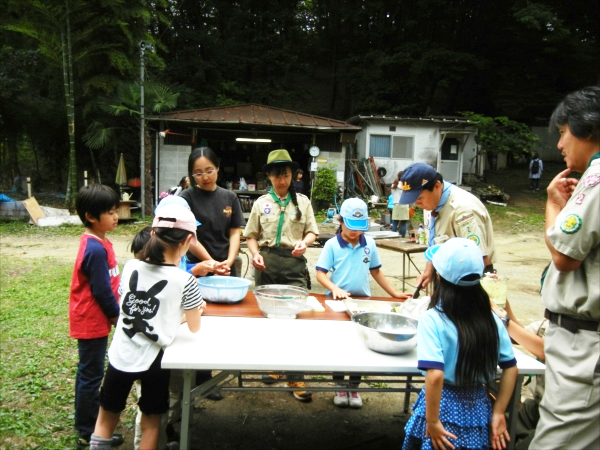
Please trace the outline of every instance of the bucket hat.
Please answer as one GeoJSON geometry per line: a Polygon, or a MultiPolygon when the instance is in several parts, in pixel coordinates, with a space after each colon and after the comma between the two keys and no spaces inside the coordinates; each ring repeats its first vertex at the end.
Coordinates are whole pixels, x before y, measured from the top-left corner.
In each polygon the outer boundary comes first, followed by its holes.
{"type": "Polygon", "coordinates": [[[291,167],[293,173],[300,165],[292,160],[287,150],[283,149],[278,149],[270,152],[268,156],[267,163],[263,167],[263,171],[266,172],[270,171],[273,166],[278,165],[285,165],[291,167]]]}

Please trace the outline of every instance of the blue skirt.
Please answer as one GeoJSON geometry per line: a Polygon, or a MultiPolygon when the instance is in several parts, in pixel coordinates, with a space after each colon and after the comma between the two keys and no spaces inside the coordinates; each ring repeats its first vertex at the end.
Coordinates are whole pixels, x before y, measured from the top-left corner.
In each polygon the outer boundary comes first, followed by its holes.
{"type": "MultiPolygon", "coordinates": [[[[486,389],[483,385],[471,387],[461,387],[444,384],[441,397],[439,418],[445,429],[455,435],[457,439],[447,438],[456,448],[473,449],[488,449],[490,445],[490,425],[492,413],[492,405],[486,389]]],[[[413,413],[405,427],[405,435],[403,450],[423,449],[432,450],[431,437],[425,438],[426,426],[426,410],[425,387],[423,387],[412,409],[413,413]]]]}

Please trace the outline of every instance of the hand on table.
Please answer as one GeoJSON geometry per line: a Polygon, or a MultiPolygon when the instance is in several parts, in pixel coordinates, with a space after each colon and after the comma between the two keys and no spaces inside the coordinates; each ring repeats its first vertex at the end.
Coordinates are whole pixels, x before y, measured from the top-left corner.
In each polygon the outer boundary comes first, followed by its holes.
{"type": "Polygon", "coordinates": [[[252,261],[253,266],[258,270],[264,270],[266,267],[264,263],[264,259],[260,253],[257,253],[257,254],[253,256],[252,261]]]}
{"type": "Polygon", "coordinates": [[[302,240],[298,242],[297,242],[294,247],[292,251],[292,255],[296,257],[302,256],[306,251],[307,249],[306,241],[302,240]]]}
{"type": "Polygon", "coordinates": [[[333,294],[331,294],[334,300],[337,299],[348,298],[352,295],[351,294],[336,286],[331,289],[332,293],[333,294]]]}
{"type": "Polygon", "coordinates": [[[401,299],[405,300],[410,298],[414,295],[410,293],[401,292],[399,291],[395,291],[392,296],[394,298],[401,299]]]}

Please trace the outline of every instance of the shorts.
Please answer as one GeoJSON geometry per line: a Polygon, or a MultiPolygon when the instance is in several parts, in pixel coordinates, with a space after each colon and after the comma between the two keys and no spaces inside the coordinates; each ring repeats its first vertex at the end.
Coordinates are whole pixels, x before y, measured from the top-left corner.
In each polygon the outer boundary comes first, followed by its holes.
{"type": "Polygon", "coordinates": [[[115,368],[109,363],[100,393],[100,405],[109,412],[118,413],[123,411],[133,383],[137,380],[141,380],[141,396],[138,400],[138,406],[142,413],[148,415],[159,415],[167,412],[169,408],[169,392],[170,370],[161,368],[163,353],[162,349],[148,370],[140,372],[124,372],[115,368]]]}

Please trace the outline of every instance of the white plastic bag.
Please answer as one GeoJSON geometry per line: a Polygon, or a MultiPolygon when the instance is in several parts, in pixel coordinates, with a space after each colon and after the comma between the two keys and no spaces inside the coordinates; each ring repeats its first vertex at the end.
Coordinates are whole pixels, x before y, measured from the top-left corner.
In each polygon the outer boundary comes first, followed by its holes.
{"type": "Polygon", "coordinates": [[[402,307],[401,313],[408,316],[419,319],[422,314],[427,311],[430,300],[430,296],[425,296],[417,299],[410,298],[403,302],[402,307]]]}
{"type": "Polygon", "coordinates": [[[239,182],[240,186],[239,185],[239,190],[248,190],[248,186],[244,178],[242,177],[241,177],[239,182]]]}

